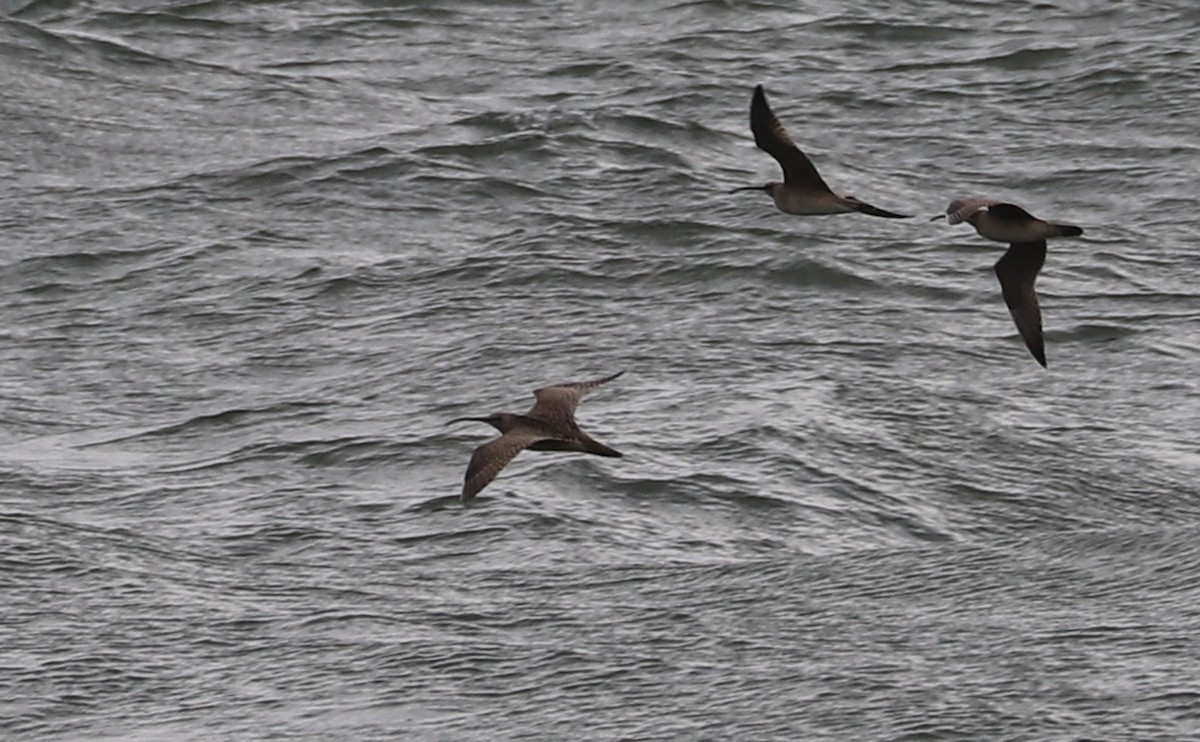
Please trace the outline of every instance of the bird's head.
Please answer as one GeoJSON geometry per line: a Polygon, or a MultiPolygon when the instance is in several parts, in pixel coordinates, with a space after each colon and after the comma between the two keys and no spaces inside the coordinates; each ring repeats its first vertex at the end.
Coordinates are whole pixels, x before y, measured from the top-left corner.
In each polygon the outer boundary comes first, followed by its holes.
{"type": "Polygon", "coordinates": [[[974,225],[983,213],[987,213],[988,203],[981,204],[977,201],[954,200],[949,204],[945,213],[934,216],[930,221],[935,221],[945,218],[949,225],[955,225],[965,221],[974,225]]]}

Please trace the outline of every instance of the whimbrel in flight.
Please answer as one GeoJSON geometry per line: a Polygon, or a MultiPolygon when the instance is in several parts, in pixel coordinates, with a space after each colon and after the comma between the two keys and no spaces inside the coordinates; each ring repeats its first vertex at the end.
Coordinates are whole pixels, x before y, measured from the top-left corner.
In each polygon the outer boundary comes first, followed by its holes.
{"type": "Polygon", "coordinates": [[[1033,356],[1043,367],[1047,366],[1044,347],[1041,313],[1035,289],[1035,280],[1044,263],[1047,249],[1046,238],[1081,235],[1083,231],[1079,226],[1055,224],[1038,219],[1017,205],[994,200],[978,198],[952,201],[945,215],[934,216],[933,221],[945,217],[951,225],[965,221],[971,224],[981,236],[995,241],[1010,243],[1008,249],[994,266],[1004,298],[1019,332],[1033,356]]]}
{"type": "Polygon", "coordinates": [[[750,124],[757,146],[772,156],[779,162],[784,174],[784,182],[771,182],[761,186],[736,187],[732,192],[747,190],[763,190],[770,194],[777,208],[786,213],[798,215],[822,215],[858,212],[874,216],[893,218],[909,218],[904,215],[883,210],[861,201],[852,196],[835,194],[826,184],[810,160],[797,146],[769,107],[762,84],[755,86],[750,109],[750,124]]]}
{"type": "Polygon", "coordinates": [[[590,390],[620,376],[624,370],[606,377],[590,381],[566,383],[534,390],[535,403],[526,414],[502,412],[483,417],[462,417],[449,422],[472,421],[486,422],[499,430],[501,435],[475,449],[466,471],[461,497],[463,503],[471,500],[494,479],[501,470],[522,450],[581,452],[610,457],[622,457],[621,453],[594,440],[577,425],[573,414],[581,398],[590,390]]]}

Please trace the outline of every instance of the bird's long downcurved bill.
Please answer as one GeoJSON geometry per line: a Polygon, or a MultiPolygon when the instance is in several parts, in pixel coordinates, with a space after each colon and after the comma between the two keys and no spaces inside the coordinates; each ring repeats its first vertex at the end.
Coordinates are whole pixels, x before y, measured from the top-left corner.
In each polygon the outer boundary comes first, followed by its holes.
{"type": "Polygon", "coordinates": [[[930,222],[935,221],[946,218],[947,215],[943,213],[944,214],[939,214],[934,216],[929,220],[930,222]]]}
{"type": "Polygon", "coordinates": [[[730,194],[735,193],[742,191],[755,190],[760,190],[764,191],[768,189],[768,186],[764,185],[759,185],[755,186],[746,186],[738,187],[734,188],[729,191],[730,194]]]}

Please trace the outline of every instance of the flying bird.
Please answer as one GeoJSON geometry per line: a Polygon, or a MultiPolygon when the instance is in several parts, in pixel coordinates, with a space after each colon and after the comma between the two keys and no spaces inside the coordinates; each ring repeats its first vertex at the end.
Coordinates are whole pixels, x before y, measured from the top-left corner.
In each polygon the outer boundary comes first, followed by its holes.
{"type": "Polygon", "coordinates": [[[1049,223],[1035,217],[1017,205],[996,200],[976,198],[952,201],[945,214],[934,216],[933,221],[945,217],[950,225],[966,221],[972,225],[980,236],[996,241],[1009,243],[1009,248],[994,266],[1007,305],[1019,332],[1033,356],[1043,367],[1047,366],[1040,308],[1035,289],[1036,278],[1044,263],[1047,249],[1046,238],[1079,235],[1084,231],[1078,226],[1049,223]]]}
{"type": "Polygon", "coordinates": [[[535,404],[524,414],[502,412],[483,417],[465,417],[452,420],[447,424],[464,421],[476,421],[488,423],[500,431],[501,435],[475,449],[466,470],[461,497],[462,502],[468,502],[484,489],[513,458],[523,450],[580,452],[610,457],[621,457],[623,454],[593,439],[576,424],[574,413],[581,399],[587,392],[622,375],[624,370],[603,378],[581,382],[571,382],[534,390],[535,404]]]}
{"type": "Polygon", "coordinates": [[[746,186],[733,189],[730,193],[747,190],[763,190],[770,194],[779,210],[793,215],[822,215],[858,212],[874,216],[892,218],[909,218],[905,215],[880,209],[849,195],[839,195],[830,189],[807,156],[800,150],[768,105],[763,86],[759,85],[754,88],[750,110],[750,125],[757,146],[772,156],[779,162],[784,174],[784,182],[771,182],[761,186],[746,186]]]}

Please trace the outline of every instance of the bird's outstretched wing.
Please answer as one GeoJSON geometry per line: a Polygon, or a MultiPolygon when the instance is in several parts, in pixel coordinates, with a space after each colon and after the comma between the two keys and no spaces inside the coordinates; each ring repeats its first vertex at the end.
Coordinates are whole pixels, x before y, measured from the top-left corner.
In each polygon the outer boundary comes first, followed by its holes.
{"type": "Polygon", "coordinates": [[[572,382],[536,389],[534,394],[536,400],[526,416],[560,426],[571,426],[574,422],[574,413],[582,397],[589,391],[622,375],[623,370],[609,376],[593,380],[580,382],[572,382]]]}
{"type": "Polygon", "coordinates": [[[461,500],[466,502],[472,499],[491,482],[506,465],[521,451],[547,436],[531,431],[511,431],[476,448],[472,455],[465,474],[461,500]]]}
{"type": "Polygon", "coordinates": [[[825,191],[830,190],[810,160],[797,146],[773,112],[767,102],[763,86],[758,84],[753,92],[750,114],[750,125],[757,146],[775,158],[783,170],[785,182],[814,190],[825,191]]]}
{"type": "Polygon", "coordinates": [[[1036,278],[1044,263],[1047,246],[1044,240],[1033,242],[1013,243],[995,265],[995,270],[1002,288],[1002,294],[1019,332],[1033,356],[1043,367],[1047,366],[1040,308],[1035,289],[1036,278]]]}

